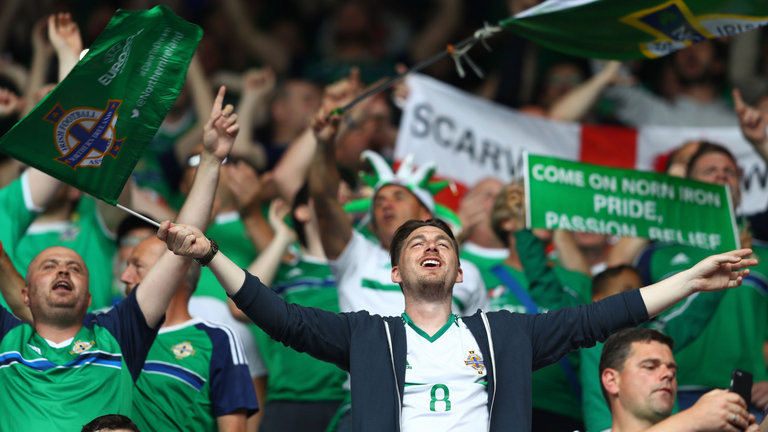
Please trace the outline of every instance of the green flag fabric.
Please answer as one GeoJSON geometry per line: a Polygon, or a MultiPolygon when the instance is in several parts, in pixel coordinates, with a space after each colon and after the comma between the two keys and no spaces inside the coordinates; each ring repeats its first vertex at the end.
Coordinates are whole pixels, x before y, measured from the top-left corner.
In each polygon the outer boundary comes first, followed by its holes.
{"type": "Polygon", "coordinates": [[[738,34],[768,24],[768,0],[549,0],[501,22],[501,26],[551,49],[579,56],[591,58],[623,60],[660,57],[702,40],[738,34]]]}
{"type": "Polygon", "coordinates": [[[136,11],[118,10],[86,55],[60,84],[25,117],[0,139],[1,151],[109,203],[115,204],[143,150],[152,138],[183,87],[188,66],[203,32],[199,26],[184,21],[163,5],[148,10],[136,11]]]}

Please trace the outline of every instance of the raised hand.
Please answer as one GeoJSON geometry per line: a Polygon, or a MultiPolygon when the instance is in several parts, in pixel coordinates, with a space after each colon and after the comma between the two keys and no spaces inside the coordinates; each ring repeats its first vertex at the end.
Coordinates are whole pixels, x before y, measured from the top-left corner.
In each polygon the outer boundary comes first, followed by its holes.
{"type": "Polygon", "coordinates": [[[291,212],[291,206],[287,204],[284,200],[277,198],[270,203],[269,212],[269,223],[276,236],[280,234],[288,236],[292,241],[295,240],[295,232],[285,223],[285,217],[291,212]]]}
{"type": "Polygon", "coordinates": [[[200,258],[206,255],[211,247],[210,243],[199,229],[189,225],[181,224],[174,224],[169,221],[163,221],[160,226],[157,233],[157,237],[161,240],[165,242],[169,250],[177,255],[195,258],[200,258]]]}
{"type": "Polygon", "coordinates": [[[520,230],[525,228],[525,192],[523,187],[521,184],[513,182],[504,189],[507,205],[510,210],[515,221],[515,226],[514,231],[520,230]]]}
{"type": "Polygon", "coordinates": [[[762,144],[768,144],[766,132],[768,125],[768,114],[760,111],[744,102],[738,89],[733,89],[734,109],[739,118],[741,130],[745,138],[756,147],[762,144]]]}
{"type": "Polygon", "coordinates": [[[52,14],[48,18],[48,36],[51,43],[59,56],[66,55],[72,55],[79,57],[83,47],[80,31],[77,23],[73,21],[69,13],[52,14]]]}
{"type": "Polygon", "coordinates": [[[740,249],[708,257],[698,263],[690,269],[689,282],[693,287],[695,291],[711,291],[740,286],[743,280],[749,273],[748,267],[756,265],[759,262],[754,258],[745,258],[753,253],[751,249],[740,249]]]}
{"type": "Polygon", "coordinates": [[[335,114],[328,118],[329,112],[325,108],[321,108],[315,115],[311,121],[310,125],[319,145],[331,145],[336,135],[341,116],[337,114],[335,114]]]}
{"type": "Polygon", "coordinates": [[[53,48],[49,40],[48,32],[46,31],[46,27],[48,24],[50,18],[40,18],[34,25],[31,34],[31,40],[34,53],[37,55],[38,53],[47,57],[53,53],[53,48]]]}
{"type": "Polygon", "coordinates": [[[356,66],[350,69],[349,76],[334,83],[326,86],[321,106],[321,110],[325,110],[329,114],[335,109],[345,106],[363,91],[363,85],[359,77],[359,70],[356,66]]]}
{"type": "Polygon", "coordinates": [[[275,73],[271,68],[266,67],[259,69],[251,69],[245,72],[243,76],[243,88],[242,97],[245,98],[259,99],[264,97],[274,90],[276,83],[275,73]]]}
{"type": "Polygon", "coordinates": [[[14,93],[9,90],[0,87],[0,117],[4,117],[18,113],[21,109],[23,105],[23,100],[14,93]]]}
{"type": "Polygon", "coordinates": [[[239,130],[239,126],[237,123],[237,114],[234,113],[234,108],[230,103],[222,108],[224,96],[226,91],[225,87],[221,86],[214,101],[210,117],[204,127],[203,140],[204,150],[212,155],[221,161],[229,154],[239,130]]]}

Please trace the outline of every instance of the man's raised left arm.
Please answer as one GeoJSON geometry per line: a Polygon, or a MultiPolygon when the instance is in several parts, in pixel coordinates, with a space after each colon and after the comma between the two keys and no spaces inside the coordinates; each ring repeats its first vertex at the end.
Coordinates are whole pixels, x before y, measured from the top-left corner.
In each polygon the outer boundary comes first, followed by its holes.
{"type": "MultiPolygon", "coordinates": [[[[218,183],[221,163],[229,154],[239,129],[232,104],[222,108],[225,88],[221,87],[217,95],[208,120],[204,128],[203,139],[204,148],[191,190],[177,218],[178,222],[197,227],[202,231],[206,229],[210,220],[215,194],[218,183]]],[[[137,301],[149,326],[154,327],[159,323],[166,310],[178,281],[182,277],[187,259],[167,251],[143,279],[142,286],[136,293],[137,301]]]]}

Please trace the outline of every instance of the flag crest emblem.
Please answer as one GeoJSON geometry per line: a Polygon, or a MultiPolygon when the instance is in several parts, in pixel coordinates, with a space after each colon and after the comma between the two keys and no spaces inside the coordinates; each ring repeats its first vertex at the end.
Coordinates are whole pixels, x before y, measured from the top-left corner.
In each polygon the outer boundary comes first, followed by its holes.
{"type": "Polygon", "coordinates": [[[179,359],[185,358],[195,354],[195,350],[191,343],[185,340],[184,342],[174,345],[171,349],[175,356],[179,359]]]}
{"type": "Polygon", "coordinates": [[[55,124],[54,132],[55,144],[61,156],[54,160],[62,163],[75,170],[79,167],[97,167],[101,166],[103,158],[108,155],[115,159],[125,139],[117,139],[115,127],[118,117],[118,109],[123,101],[117,100],[109,100],[104,110],[90,107],[78,107],[67,111],[58,103],[45,115],[44,120],[55,124]]]}
{"type": "Polygon", "coordinates": [[[72,353],[77,354],[79,354],[86,351],[94,346],[94,341],[88,341],[78,340],[73,343],[72,349],[72,353]]]}
{"type": "Polygon", "coordinates": [[[478,372],[478,374],[482,374],[484,370],[484,362],[481,356],[473,350],[469,350],[467,358],[464,362],[466,366],[470,367],[478,372]]]}

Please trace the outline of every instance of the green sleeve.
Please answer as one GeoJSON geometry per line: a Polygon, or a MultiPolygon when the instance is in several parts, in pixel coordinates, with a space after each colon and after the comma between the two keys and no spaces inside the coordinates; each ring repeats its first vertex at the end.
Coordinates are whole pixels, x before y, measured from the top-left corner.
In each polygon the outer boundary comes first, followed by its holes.
{"type": "Polygon", "coordinates": [[[646,324],[646,326],[660,330],[674,340],[674,351],[678,352],[696,339],[702,332],[711,319],[724,296],[729,290],[721,290],[713,292],[704,292],[696,293],[679,302],[675,305],[646,324]]]}
{"type": "Polygon", "coordinates": [[[564,286],[558,278],[553,267],[548,265],[543,243],[528,229],[515,232],[516,247],[526,278],[529,283],[529,292],[534,302],[549,309],[577,306],[580,302],[578,298],[564,289],[564,286]]]}
{"type": "Polygon", "coordinates": [[[0,226],[4,227],[0,231],[0,240],[5,250],[10,251],[9,255],[15,252],[16,248],[27,229],[37,216],[37,213],[28,209],[25,202],[22,185],[25,175],[23,175],[0,190],[0,226]]]}
{"type": "Polygon", "coordinates": [[[600,432],[611,428],[612,418],[610,411],[602,393],[599,372],[599,362],[603,347],[603,343],[598,342],[594,347],[588,348],[584,348],[580,350],[581,359],[580,376],[582,387],[582,411],[584,423],[587,432],[600,432]]]}

